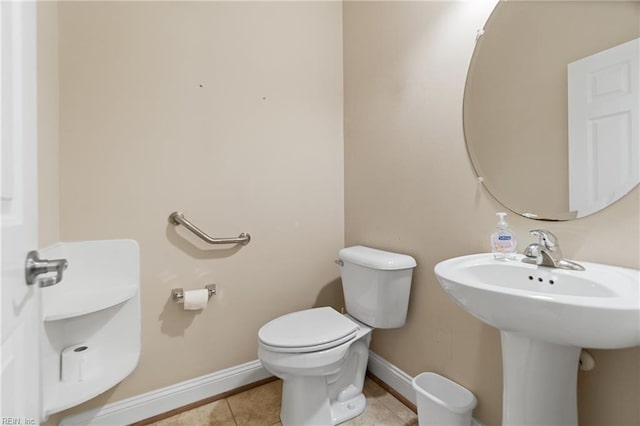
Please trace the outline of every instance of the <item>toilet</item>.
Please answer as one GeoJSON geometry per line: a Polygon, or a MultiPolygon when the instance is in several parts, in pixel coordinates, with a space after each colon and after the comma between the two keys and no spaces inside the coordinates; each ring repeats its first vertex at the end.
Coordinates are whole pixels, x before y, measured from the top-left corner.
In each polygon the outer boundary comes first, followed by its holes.
{"type": "Polygon", "coordinates": [[[340,249],[338,263],[340,267],[347,314],[342,314],[329,307],[320,307],[286,314],[267,323],[258,331],[258,357],[267,370],[284,381],[280,416],[283,426],[326,425],[336,425],[357,416],[363,412],[367,403],[362,392],[368,359],[368,351],[372,330],[376,328],[397,328],[405,325],[413,269],[417,264],[411,256],[360,246],[340,249]]]}

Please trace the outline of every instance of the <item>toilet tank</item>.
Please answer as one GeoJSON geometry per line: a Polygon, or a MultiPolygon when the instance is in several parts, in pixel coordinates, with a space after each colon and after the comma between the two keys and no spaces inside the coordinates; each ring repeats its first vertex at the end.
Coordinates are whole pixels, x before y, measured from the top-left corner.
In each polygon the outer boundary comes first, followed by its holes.
{"type": "Polygon", "coordinates": [[[396,328],[405,325],[408,306],[413,269],[416,265],[416,261],[411,256],[360,246],[354,246],[340,250],[339,255],[344,296],[347,312],[356,319],[375,328],[396,328]]]}

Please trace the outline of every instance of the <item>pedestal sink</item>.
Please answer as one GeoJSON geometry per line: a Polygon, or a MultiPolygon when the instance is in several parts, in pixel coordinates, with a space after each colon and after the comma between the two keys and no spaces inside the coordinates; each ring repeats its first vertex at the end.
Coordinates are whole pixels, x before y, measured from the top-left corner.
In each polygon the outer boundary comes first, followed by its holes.
{"type": "Polygon", "coordinates": [[[581,347],[604,349],[628,348],[640,345],[640,271],[630,269],[580,261],[586,271],[573,271],[537,266],[521,262],[522,256],[510,261],[495,260],[491,253],[458,257],[438,263],[435,267],[435,273],[442,287],[454,301],[480,320],[499,329],[501,333],[503,365],[503,425],[577,425],[577,372],[581,347]]]}

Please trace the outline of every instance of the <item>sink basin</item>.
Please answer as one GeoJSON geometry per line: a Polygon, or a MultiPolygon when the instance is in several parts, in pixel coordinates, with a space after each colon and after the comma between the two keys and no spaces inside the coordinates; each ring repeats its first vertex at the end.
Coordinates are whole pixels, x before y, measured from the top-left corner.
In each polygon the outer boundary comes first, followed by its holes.
{"type": "Polygon", "coordinates": [[[537,266],[521,262],[522,256],[513,261],[499,261],[494,259],[492,254],[477,254],[450,259],[439,263],[435,268],[435,273],[445,291],[466,310],[484,322],[504,331],[512,331],[552,343],[581,347],[608,349],[631,347],[640,345],[640,272],[636,270],[580,261],[586,271],[573,271],[537,266]]]}
{"type": "Polygon", "coordinates": [[[438,263],[434,271],[441,285],[448,295],[464,309],[482,321],[499,329],[501,334],[503,370],[503,425],[515,426],[526,425],[577,425],[577,381],[578,361],[582,347],[605,349],[627,348],[640,345],[640,271],[631,269],[586,262],[580,262],[586,271],[574,271],[545,267],[523,263],[521,254],[513,261],[496,261],[491,253],[458,257],[438,263]]]}

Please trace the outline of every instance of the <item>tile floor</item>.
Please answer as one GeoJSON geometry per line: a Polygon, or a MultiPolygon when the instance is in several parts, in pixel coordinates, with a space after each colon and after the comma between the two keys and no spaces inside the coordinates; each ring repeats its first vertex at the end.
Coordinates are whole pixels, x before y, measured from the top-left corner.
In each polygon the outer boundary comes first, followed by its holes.
{"type": "MultiPolygon", "coordinates": [[[[278,380],[246,391],[170,417],[150,424],[154,426],[203,426],[207,425],[224,426],[280,426],[279,416],[282,386],[282,382],[278,380]]],[[[343,424],[350,426],[417,426],[417,415],[402,403],[369,378],[365,380],[364,393],[367,399],[367,408],[363,414],[343,424]]]]}

